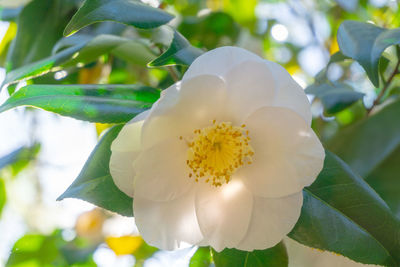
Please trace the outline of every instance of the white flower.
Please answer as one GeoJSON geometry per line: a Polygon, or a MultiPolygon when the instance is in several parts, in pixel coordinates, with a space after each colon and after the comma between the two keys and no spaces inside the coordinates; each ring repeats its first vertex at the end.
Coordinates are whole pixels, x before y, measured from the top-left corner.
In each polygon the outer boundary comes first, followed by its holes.
{"type": "Polygon", "coordinates": [[[181,81],[168,88],[150,110],[139,115],[124,127],[113,143],[110,170],[116,185],[124,192],[134,198],[134,210],[136,223],[143,238],[150,244],[163,249],[175,249],[187,244],[208,245],[219,251],[227,247],[250,251],[274,246],[293,228],[299,217],[302,204],[302,188],[312,183],[322,169],[325,154],[322,145],[310,127],[311,121],[310,104],[303,90],[280,65],[263,59],[241,48],[223,47],[208,52],[197,58],[189,68],[181,81]]]}

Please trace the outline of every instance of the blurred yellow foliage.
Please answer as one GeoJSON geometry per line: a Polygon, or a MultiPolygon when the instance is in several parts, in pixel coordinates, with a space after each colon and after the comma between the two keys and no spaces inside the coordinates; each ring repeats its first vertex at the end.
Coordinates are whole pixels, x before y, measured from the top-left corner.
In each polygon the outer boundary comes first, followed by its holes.
{"type": "Polygon", "coordinates": [[[0,43],[0,55],[2,54],[7,46],[14,38],[16,34],[17,30],[17,24],[13,22],[10,22],[10,24],[3,38],[0,43]]]}
{"type": "Polygon", "coordinates": [[[94,210],[87,212],[84,213],[79,216],[76,222],[75,229],[78,236],[84,237],[94,241],[100,239],[102,235],[102,229],[105,218],[105,216],[102,211],[98,209],[94,209],[94,210]]]}
{"type": "Polygon", "coordinates": [[[129,236],[113,237],[106,237],[106,242],[109,247],[114,251],[116,255],[125,255],[132,254],[140,248],[144,241],[143,240],[141,236],[131,236],[127,235],[129,236]]]}

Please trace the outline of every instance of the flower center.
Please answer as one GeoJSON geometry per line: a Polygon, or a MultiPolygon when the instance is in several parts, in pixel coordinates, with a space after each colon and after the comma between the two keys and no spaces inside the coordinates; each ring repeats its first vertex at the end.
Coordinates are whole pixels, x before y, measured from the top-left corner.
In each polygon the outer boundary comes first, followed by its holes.
{"type": "Polygon", "coordinates": [[[194,130],[195,135],[192,141],[188,143],[189,147],[187,164],[191,170],[188,177],[192,177],[198,182],[200,178],[205,180],[206,184],[209,182],[216,187],[221,186],[223,182],[228,183],[236,170],[245,164],[252,164],[251,157],[255,154],[249,143],[250,139],[249,132],[244,124],[240,127],[234,126],[229,122],[217,122],[214,119],[212,125],[204,128],[194,130]]]}

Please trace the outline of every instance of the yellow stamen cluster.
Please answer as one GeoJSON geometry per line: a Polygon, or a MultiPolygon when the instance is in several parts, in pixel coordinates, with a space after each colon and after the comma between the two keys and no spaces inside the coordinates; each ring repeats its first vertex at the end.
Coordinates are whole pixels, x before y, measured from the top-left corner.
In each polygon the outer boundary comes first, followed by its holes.
{"type": "Polygon", "coordinates": [[[251,158],[255,153],[249,143],[250,141],[249,132],[244,125],[239,126],[234,126],[229,122],[217,122],[213,119],[212,126],[194,130],[194,137],[192,141],[187,143],[189,144],[187,164],[191,170],[188,176],[194,178],[197,182],[201,178],[217,187],[229,182],[234,172],[243,165],[252,163],[251,158]]]}

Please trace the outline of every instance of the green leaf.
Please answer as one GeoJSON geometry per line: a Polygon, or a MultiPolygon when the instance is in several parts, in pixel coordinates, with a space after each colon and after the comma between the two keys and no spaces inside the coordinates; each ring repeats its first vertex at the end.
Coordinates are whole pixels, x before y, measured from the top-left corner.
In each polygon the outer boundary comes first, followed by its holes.
{"type": "Polygon", "coordinates": [[[63,0],[34,0],[24,7],[17,20],[18,28],[16,36],[11,45],[7,60],[7,69],[15,69],[23,66],[29,63],[37,61],[50,55],[54,44],[62,37],[62,32],[68,21],[68,13],[71,12],[74,6],[63,0]]]}
{"type": "Polygon", "coordinates": [[[360,99],[365,95],[359,92],[355,92],[352,87],[344,83],[337,82],[332,84],[325,83],[321,84],[315,84],[308,87],[305,91],[307,94],[311,94],[320,99],[323,105],[326,112],[330,114],[336,113],[348,107],[360,99]]]}
{"type": "Polygon", "coordinates": [[[363,177],[366,177],[373,169],[387,158],[400,144],[400,124],[397,118],[397,114],[400,114],[400,99],[383,108],[382,110],[371,116],[338,132],[327,144],[328,148],[346,162],[352,169],[363,177]]]}
{"type": "Polygon", "coordinates": [[[376,113],[369,117],[338,132],[328,143],[328,147],[349,164],[351,168],[362,175],[365,179],[379,194],[388,204],[398,217],[400,215],[400,179],[398,179],[398,173],[400,173],[400,167],[399,163],[400,155],[400,124],[397,117],[400,112],[400,99],[389,104],[376,113]]]}
{"type": "Polygon", "coordinates": [[[338,32],[338,42],[341,52],[345,55],[358,61],[365,70],[372,83],[377,87],[379,86],[379,77],[378,68],[379,60],[384,50],[388,47],[400,43],[400,29],[392,29],[390,30],[379,27],[369,23],[365,23],[354,21],[344,21],[340,26],[338,32]]]}
{"type": "Polygon", "coordinates": [[[95,37],[84,35],[79,35],[61,39],[55,46],[53,51],[56,52],[65,47],[65,49],[47,58],[27,65],[7,73],[3,85],[15,83],[21,80],[33,78],[47,73],[51,71],[59,69],[59,67],[69,67],[77,65],[79,63],[89,63],[96,60],[100,56],[106,53],[111,52],[131,62],[144,65],[155,57],[153,55],[150,51],[144,44],[139,41],[112,35],[99,35],[95,37]],[[130,49],[136,49],[131,51],[125,51],[130,48],[130,49]]]}
{"type": "Polygon", "coordinates": [[[16,8],[4,8],[0,7],[0,20],[5,21],[13,21],[18,17],[22,10],[22,7],[16,8]]]}
{"type": "Polygon", "coordinates": [[[82,6],[73,17],[65,29],[64,35],[69,35],[74,33],[84,27],[96,22],[107,21],[113,21],[145,29],[154,28],[167,23],[174,17],[160,9],[154,8],[144,4],[139,1],[131,0],[86,0],[82,6]]]}
{"type": "Polygon", "coordinates": [[[231,16],[223,12],[213,12],[205,16],[190,16],[184,17],[182,22],[179,26],[178,31],[187,38],[190,42],[198,47],[204,47],[207,49],[211,49],[223,45],[234,45],[238,39],[240,34],[240,27],[231,16]]]}
{"type": "Polygon", "coordinates": [[[189,267],[209,267],[211,264],[211,254],[210,247],[199,247],[191,258],[189,263],[189,267]]]}
{"type": "Polygon", "coordinates": [[[392,153],[367,176],[365,180],[385,201],[396,215],[400,219],[400,181],[399,177],[400,169],[400,146],[398,146],[396,150],[392,153]]]}
{"type": "Polygon", "coordinates": [[[0,217],[1,219],[1,215],[6,202],[6,189],[4,180],[0,178],[0,217]]]}
{"type": "Polygon", "coordinates": [[[53,68],[58,66],[67,61],[78,51],[86,45],[82,44],[80,45],[74,46],[64,50],[52,56],[46,58],[39,61],[34,62],[11,71],[7,74],[0,89],[4,86],[10,84],[15,83],[24,79],[28,79],[36,77],[47,73],[53,69],[53,68]]]}
{"type": "Polygon", "coordinates": [[[400,249],[398,237],[400,223],[386,204],[373,189],[350,169],[345,163],[332,153],[327,152],[323,169],[314,183],[303,190],[304,202],[299,220],[289,236],[301,243],[308,246],[338,253],[362,263],[395,266],[400,265],[400,249]]]}
{"type": "Polygon", "coordinates": [[[39,144],[35,144],[29,147],[23,146],[0,158],[0,170],[6,167],[11,165],[13,170],[13,174],[15,175],[21,170],[25,167],[26,167],[29,162],[34,159],[39,151],[40,147],[40,145],[39,144]]]}
{"type": "Polygon", "coordinates": [[[9,97],[5,103],[0,106],[0,112],[23,105],[28,105],[44,109],[58,114],[92,122],[113,123],[127,122],[136,115],[151,107],[152,103],[159,99],[160,91],[151,87],[135,85],[106,85],[29,85],[22,88],[9,97]]]}
{"type": "Polygon", "coordinates": [[[147,65],[150,67],[155,67],[177,65],[182,65],[189,66],[194,60],[196,58],[201,55],[203,51],[190,45],[190,44],[178,31],[174,31],[173,39],[168,49],[156,59],[152,61],[147,65]]]}
{"type": "Polygon", "coordinates": [[[119,190],[114,183],[109,170],[109,163],[111,155],[110,147],[113,140],[115,139],[122,128],[121,124],[110,129],[101,139],[94,149],[77,178],[71,185],[57,200],[61,200],[67,198],[76,198],[81,199],[103,208],[120,214],[126,216],[133,216],[133,200],[128,196],[119,190]]]}
{"type": "Polygon", "coordinates": [[[221,252],[212,251],[214,262],[216,267],[263,267],[268,266],[281,267],[288,266],[288,257],[285,245],[281,242],[275,246],[271,248],[263,250],[255,250],[250,252],[233,249],[225,249],[221,252]]]}

